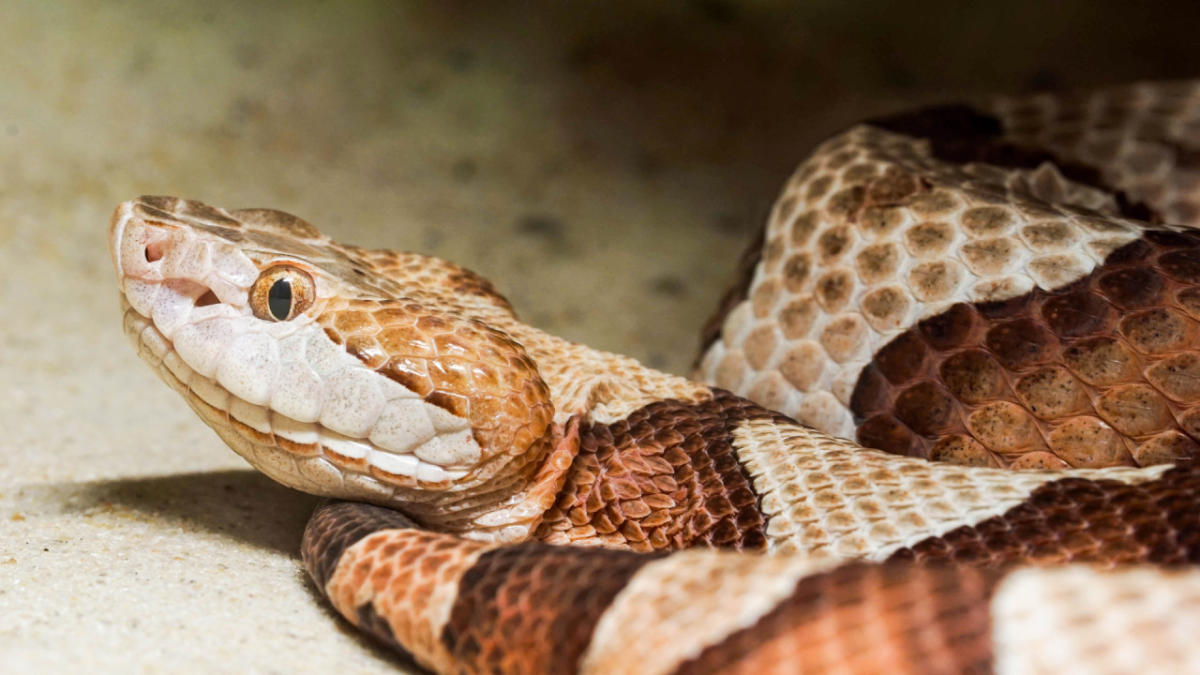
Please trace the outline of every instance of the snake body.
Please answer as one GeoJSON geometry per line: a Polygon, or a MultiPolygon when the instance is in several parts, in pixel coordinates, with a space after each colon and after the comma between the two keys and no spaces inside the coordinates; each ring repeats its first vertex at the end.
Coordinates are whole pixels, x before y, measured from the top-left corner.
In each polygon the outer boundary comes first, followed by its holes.
{"type": "Polygon", "coordinates": [[[238,454],[283,484],[336,499],[318,508],[305,532],[301,555],[312,578],[345,619],[437,672],[1030,672],[1200,669],[1200,570],[1200,471],[1200,236],[1186,228],[1200,218],[1200,86],[1170,83],[943,108],[861,124],[820,146],[786,185],[760,241],[744,259],[743,274],[707,330],[698,372],[710,385],[654,371],[631,359],[560,340],[521,322],[490,282],[436,257],[339,245],[298,217],[266,209],[226,210],[174,197],[144,197],[119,205],[109,227],[127,331],[139,353],[238,454]]]}

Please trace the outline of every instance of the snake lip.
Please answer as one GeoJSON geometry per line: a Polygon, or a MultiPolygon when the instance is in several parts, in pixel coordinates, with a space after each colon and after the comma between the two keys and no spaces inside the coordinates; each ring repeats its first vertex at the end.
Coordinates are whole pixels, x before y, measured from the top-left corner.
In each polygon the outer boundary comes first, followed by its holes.
{"type": "MultiPolygon", "coordinates": [[[[257,450],[243,445],[241,454],[258,466],[264,457],[282,453],[293,466],[305,456],[320,457],[322,462],[359,475],[364,480],[379,480],[381,490],[399,486],[440,489],[469,475],[470,467],[438,464],[416,457],[417,447],[394,448],[378,444],[366,434],[345,433],[318,420],[321,403],[330,393],[320,390],[287,394],[294,378],[280,382],[278,373],[286,366],[279,340],[298,341],[300,358],[313,356],[311,338],[328,341],[308,320],[262,324],[249,318],[247,290],[258,274],[257,264],[234,246],[191,226],[187,213],[179,215],[139,199],[119,205],[109,223],[108,236],[128,331],[139,354],[222,435],[236,434],[251,440],[257,450]],[[241,355],[238,367],[226,368],[230,352],[241,355]],[[293,403],[278,411],[275,404],[281,395],[293,403]],[[257,341],[255,349],[248,348],[246,340],[257,341]],[[294,403],[309,395],[310,403],[294,403]],[[272,364],[262,371],[262,359],[272,364]]],[[[323,362],[362,368],[361,363],[339,348],[323,362]]],[[[433,437],[461,434],[443,430],[433,437]]]]}
{"type": "MultiPolygon", "coordinates": [[[[128,303],[122,293],[122,308],[125,314],[125,328],[138,353],[155,371],[165,383],[180,394],[203,419],[218,417],[241,435],[268,441],[282,454],[265,462],[292,464],[307,457],[322,459],[355,473],[365,481],[373,468],[391,475],[397,481],[419,483],[425,488],[464,478],[470,472],[465,468],[442,467],[424,461],[409,453],[396,453],[375,445],[367,438],[354,438],[336,432],[316,422],[304,422],[290,418],[267,407],[247,402],[226,389],[216,380],[192,368],[150,318],[143,315],[128,303]]],[[[262,457],[255,450],[243,452],[244,446],[231,444],[248,461],[271,474],[262,457]]],[[[308,483],[315,489],[320,487],[301,474],[288,476],[293,482],[308,483]]]]}

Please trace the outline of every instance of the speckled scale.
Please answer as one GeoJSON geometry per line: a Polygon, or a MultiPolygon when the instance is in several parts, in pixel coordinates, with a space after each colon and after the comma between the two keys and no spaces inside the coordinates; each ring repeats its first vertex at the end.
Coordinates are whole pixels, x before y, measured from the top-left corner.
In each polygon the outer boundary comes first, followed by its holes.
{"type": "Polygon", "coordinates": [[[1016,559],[1032,560],[1042,564],[1062,564],[1070,562],[1094,562],[1110,565],[1140,563],[1167,565],[1194,564],[1200,560],[1200,515],[1193,510],[1171,508],[1173,503],[1189,501],[1200,489],[1200,470],[1193,461],[1167,470],[1153,488],[1102,480],[1065,479],[1051,482],[1034,490],[1027,501],[1005,513],[895,552],[890,559],[931,563],[968,563],[974,566],[1004,566],[1016,559]]]}
{"type": "MultiPolygon", "coordinates": [[[[1194,287],[1166,273],[1161,259],[1200,252],[1200,243],[1195,236],[1149,232],[1145,238],[1116,251],[1091,275],[1057,291],[1036,291],[1003,302],[974,305],[960,303],[900,334],[878,352],[858,380],[851,405],[860,421],[857,437],[864,444],[902,454],[930,457],[944,436],[970,436],[991,455],[988,461],[1011,466],[1055,466],[1054,457],[1065,465],[1093,467],[1167,461],[1192,452],[1195,431],[1180,420],[1200,403],[1200,391],[1188,377],[1199,366],[1195,354],[1200,348],[1200,325],[1177,298],[1191,294],[1194,287]]],[[[958,451],[947,454],[944,445],[939,456],[961,456],[958,451]]]]}
{"type": "Polygon", "coordinates": [[[631,554],[626,551],[601,550],[583,557],[570,549],[534,544],[525,544],[488,551],[460,578],[455,601],[440,637],[461,672],[572,672],[588,645],[596,622],[634,573],[657,556],[631,554]]]}
{"type": "Polygon", "coordinates": [[[787,419],[725,392],[717,391],[710,401],[690,404],[672,400],[652,404],[613,424],[590,424],[581,430],[580,450],[555,505],[548,511],[535,536],[551,543],[600,543],[632,547],[638,550],[664,550],[696,545],[757,549],[765,547],[767,522],[760,509],[753,482],[732,448],[732,432],[745,419],[787,419]]]}
{"type": "Polygon", "coordinates": [[[804,578],[796,585],[792,593],[757,622],[704,649],[679,667],[678,674],[791,672],[798,665],[805,672],[894,672],[903,665],[914,672],[939,673],[983,672],[991,662],[987,600],[998,578],[997,574],[975,570],[931,569],[908,565],[875,566],[849,565],[804,578]]]}

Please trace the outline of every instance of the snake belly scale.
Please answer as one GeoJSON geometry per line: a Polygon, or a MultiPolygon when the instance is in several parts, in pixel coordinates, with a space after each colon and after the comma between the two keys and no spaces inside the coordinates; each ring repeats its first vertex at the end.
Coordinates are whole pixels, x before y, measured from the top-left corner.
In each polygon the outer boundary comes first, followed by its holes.
{"type": "Polygon", "coordinates": [[[300,218],[268,209],[227,210],[175,197],[143,197],[119,205],[108,228],[127,332],[140,355],[239,455],[284,485],[331,498],[313,514],[300,548],[310,576],[345,619],[433,671],[535,673],[1200,671],[1200,465],[1200,233],[1200,84],[1170,82],[943,107],[861,123],[818,147],[784,188],[760,240],[744,257],[741,277],[705,331],[697,381],[658,372],[628,358],[564,341],[523,323],[487,279],[434,257],[338,244],[300,218]]]}

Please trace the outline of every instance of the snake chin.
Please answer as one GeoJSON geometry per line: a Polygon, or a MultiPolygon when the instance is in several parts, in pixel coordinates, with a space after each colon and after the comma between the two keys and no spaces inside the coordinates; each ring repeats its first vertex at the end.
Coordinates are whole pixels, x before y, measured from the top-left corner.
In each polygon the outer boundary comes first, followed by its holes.
{"type": "Polygon", "coordinates": [[[139,356],[243,457],[257,468],[287,485],[326,496],[394,502],[398,499],[396,486],[437,488],[465,478],[469,473],[468,468],[439,466],[408,453],[398,453],[379,447],[366,438],[354,438],[329,429],[318,423],[300,421],[234,395],[215,379],[193,369],[151,320],[137,312],[122,295],[126,332],[139,356]],[[373,474],[386,474],[386,482],[373,474]],[[340,483],[341,490],[329,486],[340,483]],[[222,431],[232,429],[237,435],[222,431]]]}

